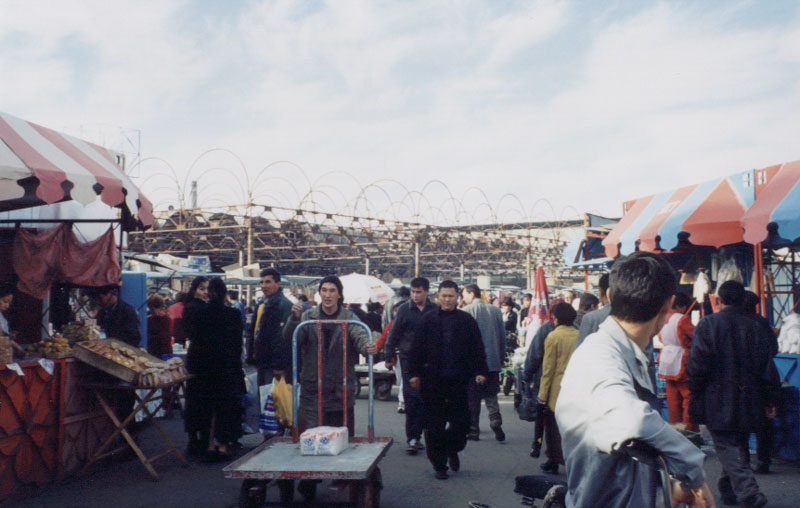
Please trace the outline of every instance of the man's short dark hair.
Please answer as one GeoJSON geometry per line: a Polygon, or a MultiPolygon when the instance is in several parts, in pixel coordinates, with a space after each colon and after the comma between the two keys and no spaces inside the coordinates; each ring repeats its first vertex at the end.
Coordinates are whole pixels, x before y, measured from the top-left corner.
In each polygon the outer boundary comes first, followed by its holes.
{"type": "Polygon", "coordinates": [[[598,282],[598,286],[599,290],[603,293],[607,293],[609,286],[609,281],[610,277],[609,273],[603,273],[600,277],[598,282]]]}
{"type": "Polygon", "coordinates": [[[525,299],[532,300],[533,298],[531,293],[525,293],[522,298],[523,300],[525,299]]]}
{"type": "Polygon", "coordinates": [[[93,287],[87,289],[86,294],[90,299],[97,299],[106,294],[111,293],[117,294],[118,286],[103,286],[101,287],[93,287]]]}
{"type": "Polygon", "coordinates": [[[410,297],[410,292],[409,288],[405,286],[401,286],[396,292],[397,296],[402,298],[406,298],[406,299],[410,297]]]}
{"type": "Polygon", "coordinates": [[[688,295],[689,294],[683,293],[677,293],[673,302],[672,308],[677,309],[690,306],[692,304],[693,298],[688,295]]]}
{"type": "Polygon", "coordinates": [[[422,277],[418,277],[411,280],[410,284],[411,288],[420,288],[425,291],[429,291],[430,286],[429,279],[422,277]]]}
{"type": "Polygon", "coordinates": [[[274,282],[281,282],[281,274],[274,268],[264,268],[260,273],[261,278],[268,276],[272,277],[274,282]]]}
{"type": "Polygon", "coordinates": [[[209,280],[208,292],[209,290],[209,300],[216,302],[224,302],[225,297],[227,293],[227,287],[223,280],[219,277],[214,277],[209,280]]]}
{"type": "Polygon", "coordinates": [[[577,313],[571,305],[565,302],[560,302],[551,309],[552,316],[558,321],[558,325],[572,326],[577,315],[577,313]]]}
{"type": "Polygon", "coordinates": [[[745,291],[745,293],[741,307],[743,312],[750,314],[757,314],[758,306],[760,305],[761,301],[760,297],[755,293],[751,291],[745,291]]]}
{"type": "Polygon", "coordinates": [[[303,295],[302,293],[297,295],[297,299],[302,302],[308,302],[308,298],[304,293],[303,295]]]}
{"type": "Polygon", "coordinates": [[[318,290],[321,290],[322,286],[327,283],[334,284],[336,286],[340,296],[340,300],[344,299],[343,298],[343,285],[339,277],[334,275],[329,275],[320,280],[318,290]]]}
{"type": "Polygon", "coordinates": [[[457,284],[454,281],[450,280],[444,280],[439,284],[438,291],[441,291],[442,289],[446,289],[448,288],[453,289],[458,293],[459,289],[457,284]]]}
{"type": "Polygon", "coordinates": [[[469,284],[465,286],[464,286],[463,290],[468,292],[474,295],[474,297],[480,299],[481,297],[481,291],[480,287],[476,284],[469,284]]]}
{"type": "Polygon", "coordinates": [[[677,288],[677,274],[670,264],[663,258],[648,252],[637,252],[629,256],[617,260],[611,270],[609,282],[612,289],[610,293],[611,307],[611,315],[628,322],[641,323],[649,321],[658,315],[663,306],[673,295],[677,288]]]}
{"type": "Polygon", "coordinates": [[[584,311],[588,311],[591,307],[599,304],[599,299],[594,295],[590,293],[584,293],[580,298],[579,309],[584,311]]]}
{"type": "Polygon", "coordinates": [[[732,280],[730,280],[723,283],[718,289],[718,295],[722,304],[733,306],[741,306],[744,301],[745,295],[745,289],[742,283],[732,280]]]}
{"type": "Polygon", "coordinates": [[[512,307],[513,309],[514,305],[514,301],[512,297],[510,296],[505,296],[502,302],[502,305],[512,307]]]}

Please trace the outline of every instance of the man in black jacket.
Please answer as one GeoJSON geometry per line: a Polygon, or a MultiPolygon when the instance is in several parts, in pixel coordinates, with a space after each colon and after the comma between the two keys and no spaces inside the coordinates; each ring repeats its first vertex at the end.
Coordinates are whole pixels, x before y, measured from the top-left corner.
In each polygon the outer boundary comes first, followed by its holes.
{"type": "Polygon", "coordinates": [[[117,294],[118,288],[109,286],[100,288],[94,288],[89,291],[90,301],[99,308],[97,319],[99,325],[108,338],[115,338],[135,347],[139,346],[142,340],[139,317],[135,309],[127,303],[121,300],[117,294]]]}
{"type": "Polygon", "coordinates": [[[747,460],[749,456],[748,441],[749,434],[757,429],[765,412],[772,412],[780,387],[769,374],[769,365],[777,351],[777,344],[757,321],[742,313],[741,308],[745,292],[743,285],[735,281],[727,281],[720,286],[718,293],[722,307],[721,312],[704,317],[696,327],[687,369],[690,394],[690,417],[693,423],[706,424],[711,433],[718,458],[722,464],[723,474],[718,485],[723,503],[732,504],[739,502],[746,507],[761,507],[766,505],[767,499],[761,492],[747,460]]]}
{"type": "Polygon", "coordinates": [[[428,457],[434,468],[436,479],[448,479],[448,465],[454,471],[461,469],[458,454],[466,446],[470,417],[468,402],[468,386],[471,379],[481,386],[486,383],[488,372],[483,344],[477,322],[466,312],[456,309],[458,297],[458,287],[453,281],[447,280],[440,284],[438,295],[439,308],[423,315],[420,339],[415,341],[408,357],[409,384],[412,388],[421,390],[424,405],[423,424],[428,457]]]}
{"type": "Polygon", "coordinates": [[[420,335],[423,316],[438,308],[428,299],[429,287],[429,281],[425,278],[419,277],[411,280],[411,299],[399,307],[398,312],[388,336],[385,346],[386,358],[387,363],[391,363],[399,350],[399,364],[397,368],[401,369],[402,388],[406,419],[407,454],[414,455],[424,448],[420,440],[422,436],[422,429],[423,399],[418,389],[412,388],[409,384],[408,355],[414,343],[420,335]]]}

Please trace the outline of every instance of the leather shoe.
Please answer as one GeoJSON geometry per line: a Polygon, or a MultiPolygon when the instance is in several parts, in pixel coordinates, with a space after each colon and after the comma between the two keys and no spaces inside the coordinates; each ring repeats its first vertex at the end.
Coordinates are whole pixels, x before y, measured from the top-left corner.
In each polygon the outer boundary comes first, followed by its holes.
{"type": "Polygon", "coordinates": [[[729,477],[723,475],[718,481],[718,488],[720,495],[721,500],[723,504],[727,505],[732,506],[737,504],[737,499],[732,487],[732,485],[729,477]]]}
{"type": "Polygon", "coordinates": [[[479,434],[476,432],[469,432],[466,437],[467,440],[475,441],[479,441],[479,434]]]}
{"type": "Polygon", "coordinates": [[[551,474],[558,474],[558,467],[559,469],[558,463],[550,461],[548,461],[540,465],[540,468],[543,472],[551,474]]]}
{"type": "Polygon", "coordinates": [[[753,471],[757,474],[770,474],[769,465],[764,463],[760,463],[753,471]]]}
{"type": "Polygon", "coordinates": [[[767,505],[767,499],[764,494],[760,492],[748,497],[743,500],[743,506],[750,508],[761,508],[767,505]]]}
{"type": "Polygon", "coordinates": [[[506,437],[504,432],[501,426],[497,425],[499,426],[493,427],[492,428],[492,429],[495,435],[495,439],[499,442],[503,442],[504,441],[506,437]]]}
{"type": "Polygon", "coordinates": [[[450,468],[453,472],[458,472],[460,469],[460,461],[459,457],[457,453],[454,453],[450,455],[448,460],[448,464],[450,468]]]}
{"type": "Polygon", "coordinates": [[[435,478],[441,480],[446,480],[450,477],[449,476],[446,470],[437,470],[439,471],[435,471],[435,478]]]}

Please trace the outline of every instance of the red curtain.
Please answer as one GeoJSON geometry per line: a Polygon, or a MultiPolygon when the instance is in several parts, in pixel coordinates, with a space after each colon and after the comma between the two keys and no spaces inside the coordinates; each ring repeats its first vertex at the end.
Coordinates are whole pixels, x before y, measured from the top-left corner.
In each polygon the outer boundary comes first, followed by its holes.
{"type": "Polygon", "coordinates": [[[66,282],[78,285],[95,287],[120,284],[121,274],[112,227],[100,238],[85,243],[81,242],[74,233],[70,224],[63,224],[55,228],[38,234],[23,230],[18,230],[15,235],[13,250],[13,260],[14,270],[18,277],[18,289],[38,299],[44,299],[54,281],[66,282]]]}

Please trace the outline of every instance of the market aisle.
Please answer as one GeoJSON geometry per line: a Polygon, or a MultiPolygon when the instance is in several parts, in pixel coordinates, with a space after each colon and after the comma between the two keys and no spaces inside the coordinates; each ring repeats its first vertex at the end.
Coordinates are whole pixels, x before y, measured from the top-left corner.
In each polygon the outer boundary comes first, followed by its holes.
{"type": "MultiPolygon", "coordinates": [[[[422,454],[413,457],[405,454],[403,416],[396,413],[396,401],[386,402],[376,401],[376,435],[393,437],[396,441],[380,464],[385,484],[381,497],[383,508],[419,508],[440,507],[465,508],[470,500],[491,504],[498,508],[520,507],[520,497],[513,493],[514,477],[523,474],[538,474],[538,465],[543,459],[533,460],[528,455],[533,424],[521,422],[513,411],[511,397],[500,397],[507,440],[497,444],[488,428],[488,421],[483,410],[481,441],[470,441],[462,457],[462,470],[446,481],[435,480],[426,457],[422,454]]],[[[98,467],[89,475],[66,480],[28,491],[26,496],[17,496],[4,506],[19,508],[57,507],[62,508],[149,508],[153,507],[236,508],[241,482],[223,479],[220,470],[222,466],[195,462],[184,468],[177,459],[170,457],[157,462],[156,468],[162,478],[161,482],[152,482],[139,462],[134,460],[114,464],[104,469],[98,467]]],[[[799,467],[778,461],[774,466],[776,473],[758,478],[773,508],[796,508],[800,496],[799,467]]],[[[356,414],[357,434],[366,433],[366,401],[363,397],[358,400],[356,414]]],[[[160,421],[169,433],[184,443],[181,420],[174,419],[160,421]]],[[[719,473],[717,461],[711,460],[707,467],[710,485],[715,486],[719,473]]],[[[322,486],[319,491],[319,500],[334,499],[330,491],[322,486]]],[[[244,439],[246,447],[252,447],[261,442],[257,435],[244,439]]],[[[148,438],[155,436],[149,428],[142,437],[143,449],[148,450],[148,438]]],[[[276,489],[270,489],[270,500],[278,499],[276,489]]]]}

